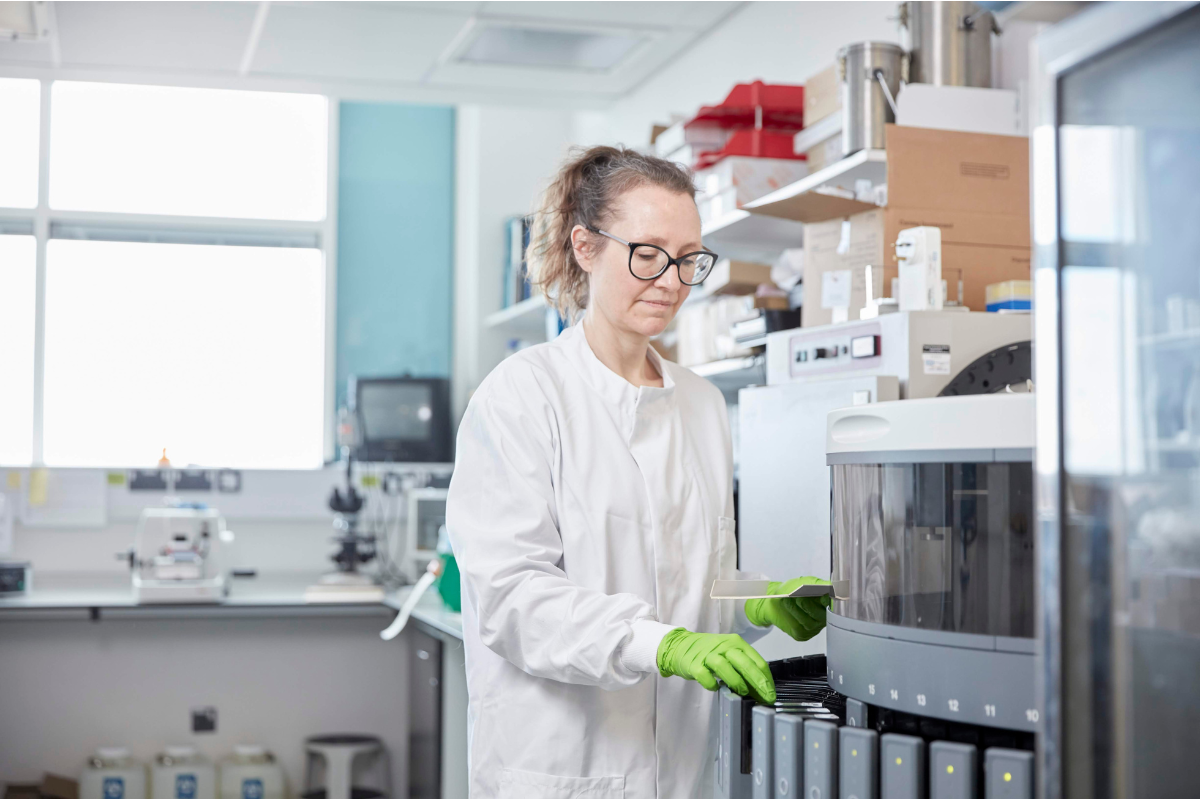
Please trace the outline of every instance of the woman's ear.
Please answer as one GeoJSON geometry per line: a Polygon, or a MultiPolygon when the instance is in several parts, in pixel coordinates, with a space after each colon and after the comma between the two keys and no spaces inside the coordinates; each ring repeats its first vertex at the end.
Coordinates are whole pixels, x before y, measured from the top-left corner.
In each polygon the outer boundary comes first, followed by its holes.
{"type": "Polygon", "coordinates": [[[591,234],[583,225],[575,225],[571,232],[571,243],[572,251],[576,261],[583,270],[588,273],[592,272],[591,255],[591,234]]]}

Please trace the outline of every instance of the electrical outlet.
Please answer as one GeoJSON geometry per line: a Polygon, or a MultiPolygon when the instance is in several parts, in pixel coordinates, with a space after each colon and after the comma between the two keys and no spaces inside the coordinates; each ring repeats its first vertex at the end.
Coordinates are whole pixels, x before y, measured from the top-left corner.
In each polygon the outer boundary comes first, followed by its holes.
{"type": "Polygon", "coordinates": [[[242,487],[242,473],[238,470],[225,468],[217,472],[217,487],[219,492],[224,493],[236,493],[241,491],[242,487]]]}
{"type": "Polygon", "coordinates": [[[202,491],[211,492],[213,487],[211,473],[204,470],[181,470],[176,473],[175,491],[202,491]]]}
{"type": "Polygon", "coordinates": [[[164,470],[130,470],[128,477],[128,487],[130,491],[167,491],[167,484],[164,470]]]}
{"type": "Polygon", "coordinates": [[[214,707],[203,707],[191,709],[191,724],[193,733],[215,733],[217,729],[217,709],[214,707]]]}

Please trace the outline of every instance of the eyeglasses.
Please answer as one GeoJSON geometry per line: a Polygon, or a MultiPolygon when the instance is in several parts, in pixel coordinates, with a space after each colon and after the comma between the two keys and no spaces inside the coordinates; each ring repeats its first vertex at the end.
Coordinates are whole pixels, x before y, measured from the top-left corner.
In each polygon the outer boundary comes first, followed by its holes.
{"type": "Polygon", "coordinates": [[[700,285],[711,271],[718,258],[717,254],[706,251],[698,251],[685,254],[677,258],[672,258],[669,253],[660,247],[652,244],[629,242],[600,229],[588,227],[588,230],[611,239],[629,247],[630,251],[629,268],[632,275],[641,280],[649,281],[657,279],[673,264],[677,266],[680,281],[687,286],[700,285]]]}

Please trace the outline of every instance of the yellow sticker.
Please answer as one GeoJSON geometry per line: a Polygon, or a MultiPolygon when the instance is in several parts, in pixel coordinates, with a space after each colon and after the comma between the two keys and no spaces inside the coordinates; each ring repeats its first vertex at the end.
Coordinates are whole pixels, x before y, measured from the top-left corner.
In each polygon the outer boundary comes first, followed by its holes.
{"type": "Polygon", "coordinates": [[[109,472],[107,475],[107,484],[111,486],[118,486],[125,485],[126,481],[126,476],[124,472],[109,472]]]}
{"type": "Polygon", "coordinates": [[[47,500],[48,486],[48,470],[43,467],[31,470],[28,500],[29,504],[34,507],[40,507],[45,505],[47,500]]]}
{"type": "Polygon", "coordinates": [[[21,488],[21,473],[11,469],[7,474],[7,488],[18,490],[21,488]]]}
{"type": "Polygon", "coordinates": [[[363,475],[360,479],[361,485],[365,488],[374,487],[379,485],[379,480],[377,476],[371,475],[363,475]]]}

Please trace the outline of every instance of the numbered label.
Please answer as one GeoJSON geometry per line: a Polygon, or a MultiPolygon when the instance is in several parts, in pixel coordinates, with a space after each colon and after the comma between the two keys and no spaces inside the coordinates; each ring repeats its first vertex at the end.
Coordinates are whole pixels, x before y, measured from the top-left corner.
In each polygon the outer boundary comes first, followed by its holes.
{"type": "Polygon", "coordinates": [[[893,701],[899,700],[898,691],[894,689],[890,691],[890,696],[893,701]]]}
{"type": "Polygon", "coordinates": [[[920,706],[926,706],[926,695],[922,694],[917,694],[917,701],[920,706]]]}
{"type": "Polygon", "coordinates": [[[948,703],[949,711],[957,713],[959,710],[959,704],[958,700],[954,699],[949,699],[948,703]]]}
{"type": "Polygon", "coordinates": [[[873,683],[868,686],[870,695],[875,695],[875,686],[873,683]]]}
{"type": "Polygon", "coordinates": [[[984,708],[985,712],[985,716],[992,717],[996,717],[996,706],[991,704],[985,704],[984,708]]]}
{"type": "Polygon", "coordinates": [[[1025,712],[1026,717],[1028,722],[1034,723],[1038,722],[1040,717],[1039,713],[1037,709],[1027,709],[1025,712]]]}

